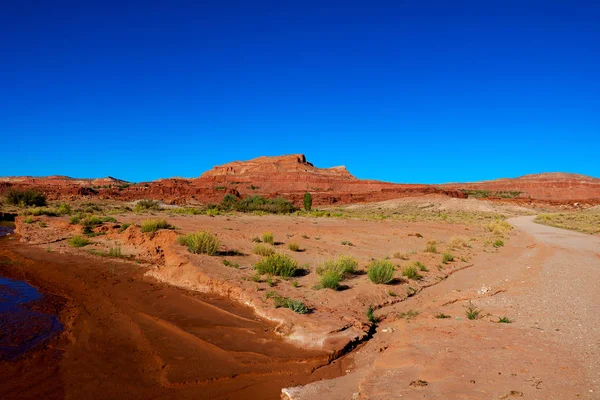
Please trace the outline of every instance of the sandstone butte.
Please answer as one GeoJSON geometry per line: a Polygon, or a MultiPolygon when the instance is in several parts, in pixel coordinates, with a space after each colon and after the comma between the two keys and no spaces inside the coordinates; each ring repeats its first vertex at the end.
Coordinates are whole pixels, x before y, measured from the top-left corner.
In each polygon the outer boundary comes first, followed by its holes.
{"type": "Polygon", "coordinates": [[[346,204],[378,201],[429,194],[438,194],[461,198],[468,196],[463,190],[487,190],[493,198],[496,192],[519,192],[515,199],[502,199],[503,201],[526,202],[538,201],[559,204],[573,202],[600,203],[600,179],[582,175],[559,173],[549,173],[474,183],[456,183],[441,185],[409,184],[398,184],[373,180],[363,180],[355,178],[345,167],[319,168],[307,161],[303,154],[273,157],[261,157],[247,161],[236,161],[215,167],[195,179],[171,178],[134,184],[111,177],[96,179],[78,179],[62,176],[34,177],[10,177],[0,178],[0,192],[12,187],[21,188],[34,187],[48,195],[50,199],[73,199],[79,196],[102,199],[131,200],[146,198],[158,199],[174,204],[219,203],[227,193],[240,197],[259,195],[271,198],[281,196],[300,206],[304,192],[312,192],[314,205],[346,204]]]}

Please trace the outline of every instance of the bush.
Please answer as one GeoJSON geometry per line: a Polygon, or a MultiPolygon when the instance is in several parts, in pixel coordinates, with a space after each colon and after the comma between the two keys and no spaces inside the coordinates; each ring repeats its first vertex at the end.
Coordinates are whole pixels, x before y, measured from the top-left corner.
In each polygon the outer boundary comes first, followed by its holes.
{"type": "Polygon", "coordinates": [[[415,262],[411,264],[413,265],[421,271],[426,272],[428,271],[428,268],[422,263],[418,261],[415,261],[415,262]]]}
{"type": "Polygon", "coordinates": [[[73,236],[68,240],[68,244],[73,247],[83,247],[90,244],[91,243],[87,238],[80,236],[73,236]]]}
{"type": "Polygon", "coordinates": [[[451,253],[445,252],[447,253],[443,253],[442,258],[442,263],[446,264],[450,262],[454,261],[454,257],[451,253]]]}
{"type": "Polygon", "coordinates": [[[275,253],[258,262],[255,266],[255,269],[261,274],[265,274],[277,276],[292,277],[296,275],[298,271],[298,265],[296,261],[290,257],[283,254],[275,253]]]}
{"type": "Polygon", "coordinates": [[[403,260],[409,260],[410,256],[410,254],[406,252],[394,252],[392,255],[393,258],[395,258],[403,260]]]}
{"type": "Polygon", "coordinates": [[[337,258],[338,259],[325,261],[324,263],[317,267],[316,271],[319,275],[323,275],[328,272],[332,271],[340,275],[344,280],[348,275],[356,273],[356,269],[358,265],[358,263],[354,258],[347,256],[342,255],[337,258]]]}
{"type": "Polygon", "coordinates": [[[463,247],[471,247],[468,243],[469,239],[467,237],[463,236],[453,236],[450,238],[449,247],[451,249],[457,249],[463,247]]]}
{"type": "Polygon", "coordinates": [[[121,248],[122,247],[118,246],[113,248],[112,247],[109,249],[108,256],[111,257],[121,258],[122,257],[121,248]]]}
{"type": "Polygon", "coordinates": [[[239,200],[233,196],[230,197],[226,196],[220,206],[222,209],[227,210],[245,212],[263,211],[263,212],[280,214],[285,213],[291,213],[297,211],[291,202],[283,198],[267,199],[260,196],[249,196],[239,200]]]}
{"type": "Polygon", "coordinates": [[[30,216],[26,217],[23,221],[25,223],[30,224],[34,222],[33,218],[30,216]]]}
{"type": "Polygon", "coordinates": [[[326,288],[336,290],[340,287],[340,283],[343,279],[343,275],[337,271],[333,270],[328,270],[324,272],[321,276],[319,288],[326,288]]]}
{"type": "Polygon", "coordinates": [[[389,283],[393,280],[395,271],[394,265],[390,262],[386,260],[382,260],[380,261],[374,261],[369,265],[368,270],[368,276],[370,280],[374,283],[379,284],[385,284],[389,283]]]}
{"type": "Polygon", "coordinates": [[[402,271],[402,276],[406,277],[406,278],[414,280],[418,280],[422,279],[422,277],[419,273],[416,266],[412,265],[410,265],[405,267],[402,271]]]}
{"type": "Polygon", "coordinates": [[[65,203],[61,203],[57,209],[57,213],[60,215],[67,215],[71,214],[72,210],[69,204],[65,203]]]}
{"type": "Polygon", "coordinates": [[[433,241],[429,241],[426,246],[425,251],[425,252],[436,253],[437,253],[437,242],[433,241]]]}
{"type": "Polygon", "coordinates": [[[507,222],[502,220],[498,220],[496,221],[488,224],[485,228],[490,232],[491,232],[496,235],[503,235],[511,231],[513,227],[507,222]]]}
{"type": "Polygon", "coordinates": [[[304,208],[306,211],[311,211],[312,205],[312,197],[310,193],[309,192],[305,192],[303,200],[304,208]]]}
{"type": "Polygon", "coordinates": [[[504,246],[504,244],[503,240],[497,240],[493,242],[493,245],[496,249],[497,248],[504,246]]]}
{"type": "Polygon", "coordinates": [[[189,252],[196,254],[216,255],[218,253],[220,246],[220,242],[216,236],[207,231],[199,231],[201,232],[191,233],[178,237],[177,241],[179,244],[187,246],[189,252]]]}
{"type": "Polygon", "coordinates": [[[288,245],[288,249],[291,251],[297,252],[300,251],[299,245],[296,243],[289,243],[288,245]]]}
{"type": "Polygon", "coordinates": [[[256,244],[253,248],[253,253],[258,255],[265,256],[269,256],[275,253],[275,249],[270,245],[260,244],[256,244]]]}
{"type": "Polygon", "coordinates": [[[262,238],[262,242],[267,243],[273,245],[274,243],[274,235],[271,233],[263,233],[262,238]]]}
{"type": "Polygon", "coordinates": [[[32,189],[21,190],[15,189],[9,189],[5,192],[5,196],[7,204],[23,207],[27,207],[34,206],[41,207],[46,206],[46,196],[40,192],[32,189]]]}
{"type": "Polygon", "coordinates": [[[145,233],[151,232],[155,232],[160,229],[174,229],[174,227],[168,223],[165,219],[154,219],[150,220],[146,220],[141,223],[141,231],[145,233]]]}
{"type": "Polygon", "coordinates": [[[125,223],[121,224],[121,225],[119,229],[119,233],[121,233],[125,231],[130,225],[131,227],[131,224],[129,223],[125,223]]]}
{"type": "Polygon", "coordinates": [[[159,210],[161,209],[159,201],[158,201],[147,199],[143,200],[139,200],[136,204],[135,208],[135,212],[139,212],[149,210],[159,210]]]}
{"type": "Polygon", "coordinates": [[[79,216],[72,216],[70,219],[69,223],[72,224],[79,224],[81,220],[81,217],[79,216]]]}

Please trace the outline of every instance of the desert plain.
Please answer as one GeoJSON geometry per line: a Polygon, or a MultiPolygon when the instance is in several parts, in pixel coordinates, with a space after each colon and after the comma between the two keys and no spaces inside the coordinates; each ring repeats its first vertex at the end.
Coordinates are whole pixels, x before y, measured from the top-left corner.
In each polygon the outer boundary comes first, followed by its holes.
{"type": "Polygon", "coordinates": [[[302,154],[237,162],[216,167],[194,180],[172,179],[133,184],[111,178],[91,179],[12,177],[0,180],[4,236],[0,240],[0,300],[14,297],[16,282],[23,282],[39,293],[33,300],[1,308],[3,329],[0,333],[0,397],[8,399],[58,398],[178,399],[600,399],[600,279],[600,179],[566,174],[547,174],[471,184],[405,185],[355,179],[343,166],[323,170],[310,164],[302,154]],[[10,200],[27,199],[26,192],[44,197],[43,205],[10,200]]]}

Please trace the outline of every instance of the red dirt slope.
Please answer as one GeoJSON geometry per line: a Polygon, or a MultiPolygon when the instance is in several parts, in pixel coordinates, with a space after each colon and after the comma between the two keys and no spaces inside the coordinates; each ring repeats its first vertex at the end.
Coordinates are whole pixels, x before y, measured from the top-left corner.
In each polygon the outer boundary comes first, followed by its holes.
{"type": "Polygon", "coordinates": [[[511,178],[471,183],[455,183],[443,185],[445,188],[457,190],[463,189],[474,190],[485,190],[490,192],[511,191],[516,191],[521,192],[517,198],[531,198],[537,200],[542,200],[562,202],[572,201],[582,201],[595,203],[600,202],[600,179],[584,175],[564,173],[543,173],[541,174],[533,174],[511,179],[511,178]]]}

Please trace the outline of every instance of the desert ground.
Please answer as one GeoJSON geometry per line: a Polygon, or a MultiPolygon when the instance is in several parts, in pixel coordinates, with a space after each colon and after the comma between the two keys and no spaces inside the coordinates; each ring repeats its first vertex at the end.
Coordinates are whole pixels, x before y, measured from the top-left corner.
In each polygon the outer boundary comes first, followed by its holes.
{"type": "MultiPolygon", "coordinates": [[[[7,180],[0,229],[0,372],[0,398],[13,399],[299,399],[600,399],[600,318],[596,311],[600,294],[600,218],[595,194],[596,182],[583,181],[584,188],[594,187],[585,201],[536,199],[501,182],[492,189],[443,189],[422,185],[400,185],[358,180],[342,168],[320,170],[299,156],[277,158],[273,165],[264,160],[226,165],[226,173],[239,168],[249,181],[233,181],[218,168],[195,181],[113,186],[114,180],[103,189],[85,188],[91,181],[57,177],[43,181],[22,178],[7,180]],[[303,179],[313,179],[320,186],[314,207],[302,207],[303,179]],[[287,181],[290,199],[244,193],[283,187],[287,181]],[[45,189],[43,206],[9,201],[11,196],[35,203],[42,192],[22,192],[24,184],[45,189]],[[258,185],[255,171],[273,175],[272,182],[258,185]]],[[[518,188],[529,191],[530,178],[518,188]]]]}

